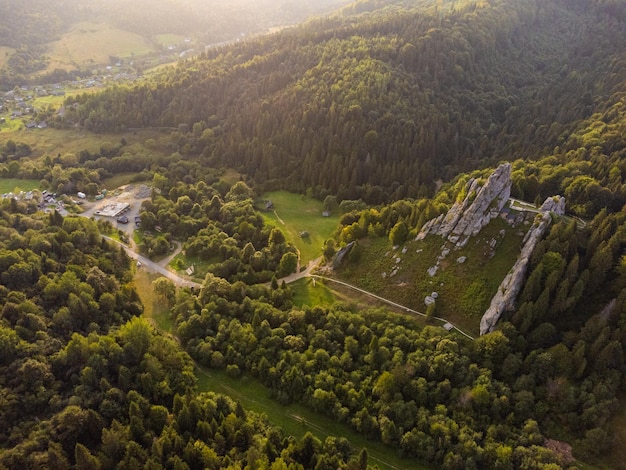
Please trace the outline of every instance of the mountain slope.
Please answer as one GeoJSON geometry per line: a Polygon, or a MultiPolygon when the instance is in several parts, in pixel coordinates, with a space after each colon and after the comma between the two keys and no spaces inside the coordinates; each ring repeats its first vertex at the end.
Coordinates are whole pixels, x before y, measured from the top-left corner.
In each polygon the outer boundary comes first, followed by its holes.
{"type": "Polygon", "coordinates": [[[207,163],[234,165],[258,181],[299,191],[311,187],[318,196],[330,191],[342,198],[362,197],[373,204],[389,198],[414,197],[432,193],[437,178],[449,179],[460,171],[506,159],[538,158],[564,142],[581,120],[589,117],[623,86],[624,63],[619,59],[626,48],[625,23],[605,6],[589,2],[491,0],[459,9],[426,1],[414,7],[386,7],[359,15],[312,22],[304,27],[215,52],[184,64],[152,82],[132,90],[115,90],[83,103],[76,119],[92,131],[158,126],[179,127],[182,132],[197,127],[181,139],[180,151],[190,156],[201,155],[207,163]]]}

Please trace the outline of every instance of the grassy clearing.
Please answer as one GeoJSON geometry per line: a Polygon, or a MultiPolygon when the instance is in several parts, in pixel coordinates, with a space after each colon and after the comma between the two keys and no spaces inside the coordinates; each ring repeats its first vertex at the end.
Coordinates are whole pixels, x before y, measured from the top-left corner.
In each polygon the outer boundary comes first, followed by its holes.
{"type": "Polygon", "coordinates": [[[38,180],[23,179],[9,178],[0,178],[0,193],[2,194],[11,192],[28,191],[35,189],[39,187],[40,181],[38,180]]]}
{"type": "Polygon", "coordinates": [[[104,187],[108,189],[114,189],[131,183],[133,179],[138,173],[126,173],[118,174],[104,180],[103,181],[104,187]]]}
{"type": "Polygon", "coordinates": [[[322,440],[329,436],[344,437],[355,447],[355,455],[362,448],[366,446],[370,460],[370,465],[377,465],[381,469],[395,470],[400,469],[414,469],[419,470],[428,468],[414,461],[398,457],[395,451],[381,443],[367,440],[347,426],[338,423],[328,417],[315,413],[300,405],[295,404],[283,405],[276,402],[269,397],[269,391],[255,379],[245,375],[237,380],[226,375],[222,370],[196,370],[199,382],[200,391],[212,391],[229,395],[234,399],[240,401],[245,408],[266,415],[271,423],[282,427],[287,434],[300,438],[309,431],[318,438],[322,440]]]}
{"type": "Polygon", "coordinates": [[[206,276],[208,270],[211,265],[218,261],[217,259],[205,261],[194,257],[189,257],[181,252],[174,257],[169,263],[169,267],[173,268],[181,277],[188,277],[186,270],[193,265],[194,269],[194,272],[191,278],[198,282],[202,282],[206,276]]]}
{"type": "Polygon", "coordinates": [[[5,122],[0,124],[0,130],[3,131],[0,135],[0,140],[3,142],[10,139],[9,134],[14,132],[24,130],[25,126],[22,119],[12,119],[9,112],[4,114],[0,114],[0,117],[5,117],[5,122]]]}
{"type": "Polygon", "coordinates": [[[462,249],[452,250],[441,263],[437,273],[431,277],[426,271],[435,264],[444,244],[443,238],[430,236],[420,241],[410,240],[394,251],[387,238],[368,238],[359,242],[360,262],[353,264],[347,264],[340,270],[339,277],[355,285],[418,311],[425,312],[424,298],[434,292],[438,293],[436,315],[447,319],[468,332],[477,334],[480,320],[502,280],[516,261],[521,245],[522,235],[499,217],[486,227],[462,249]],[[462,263],[456,261],[464,255],[466,261],[462,263]],[[495,242],[495,248],[490,247],[495,242]]]}
{"type": "Polygon", "coordinates": [[[176,45],[181,43],[184,41],[185,37],[181,35],[173,34],[159,34],[154,37],[155,41],[160,44],[164,46],[172,45],[176,45]]]}
{"type": "MultiPolygon", "coordinates": [[[[0,140],[5,141],[11,139],[17,142],[22,142],[30,145],[33,150],[33,158],[36,159],[47,155],[54,156],[58,154],[64,155],[69,153],[78,155],[80,151],[84,149],[94,153],[98,153],[103,143],[118,144],[123,137],[135,153],[158,153],[154,150],[145,148],[144,144],[146,140],[153,138],[159,134],[152,131],[130,132],[115,134],[95,134],[83,130],[69,129],[45,129],[27,130],[7,129],[3,128],[0,134],[0,140]]],[[[7,124],[17,122],[23,128],[23,122],[17,120],[13,121],[7,120],[7,124]]]]}
{"type": "MultiPolygon", "coordinates": [[[[263,194],[263,200],[271,200],[274,205],[274,212],[262,212],[265,222],[272,226],[279,227],[285,234],[286,238],[300,250],[301,264],[305,265],[310,261],[321,256],[324,242],[330,237],[337,227],[339,219],[338,214],[327,217],[322,217],[323,207],[321,202],[312,198],[283,191],[276,191],[263,194]],[[303,238],[299,235],[305,231],[309,233],[308,237],[303,238]]],[[[259,202],[260,208],[265,206],[259,202]]]]}
{"type": "Polygon", "coordinates": [[[293,301],[295,305],[302,307],[306,305],[311,306],[330,307],[337,301],[337,297],[331,289],[325,285],[323,281],[310,278],[303,278],[289,285],[294,294],[293,301]]]}
{"type": "Polygon", "coordinates": [[[148,272],[141,268],[136,270],[134,278],[134,285],[144,306],[144,316],[152,321],[159,330],[170,334],[174,332],[174,323],[171,318],[169,310],[162,300],[155,294],[152,286],[152,282],[161,276],[158,274],[148,272]]]}
{"type": "Polygon", "coordinates": [[[125,31],[104,23],[83,22],[78,24],[68,33],[62,36],[62,39],[51,44],[50,61],[46,71],[57,69],[71,70],[76,67],[97,64],[109,64],[111,56],[128,57],[154,52],[154,48],[149,41],[139,35],[125,31]]]}

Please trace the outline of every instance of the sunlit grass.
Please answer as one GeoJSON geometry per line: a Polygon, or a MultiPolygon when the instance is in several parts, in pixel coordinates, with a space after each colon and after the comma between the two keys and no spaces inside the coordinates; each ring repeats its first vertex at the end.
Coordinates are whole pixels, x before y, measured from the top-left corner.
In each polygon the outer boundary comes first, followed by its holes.
{"type": "Polygon", "coordinates": [[[146,271],[145,269],[137,268],[134,278],[134,285],[144,306],[144,316],[152,321],[159,330],[168,333],[174,333],[174,324],[169,309],[160,297],[155,294],[151,283],[156,279],[160,277],[160,275],[146,271]]]}
{"type": "MultiPolygon", "coordinates": [[[[280,191],[275,191],[264,194],[262,200],[271,200],[274,206],[274,211],[261,212],[267,224],[280,228],[285,234],[287,240],[294,244],[300,252],[301,264],[304,265],[322,255],[324,243],[333,233],[337,228],[339,217],[336,213],[328,217],[322,216],[323,206],[321,201],[303,195],[280,191]],[[308,232],[308,236],[302,237],[302,232],[308,232]]],[[[260,201],[259,205],[262,209],[264,204],[260,201]]]]}
{"type": "Polygon", "coordinates": [[[175,34],[159,34],[154,37],[156,41],[160,44],[165,46],[170,45],[175,45],[181,43],[185,38],[184,36],[175,34]]]}
{"type": "Polygon", "coordinates": [[[15,193],[21,191],[29,191],[35,189],[39,187],[40,181],[38,180],[27,179],[5,178],[0,178],[0,194],[10,193],[11,192],[15,193]]]}
{"type": "Polygon", "coordinates": [[[111,56],[122,57],[128,57],[154,52],[154,47],[149,41],[137,34],[122,30],[105,23],[82,22],[77,24],[69,33],[63,35],[61,39],[51,44],[50,59],[46,72],[58,69],[70,70],[79,67],[96,64],[109,64],[111,56]]]}
{"type": "Polygon", "coordinates": [[[307,305],[312,307],[313,306],[327,307],[331,306],[336,302],[337,298],[331,289],[325,285],[324,281],[313,278],[303,278],[289,285],[289,286],[294,294],[293,300],[294,304],[300,307],[307,305]]]}

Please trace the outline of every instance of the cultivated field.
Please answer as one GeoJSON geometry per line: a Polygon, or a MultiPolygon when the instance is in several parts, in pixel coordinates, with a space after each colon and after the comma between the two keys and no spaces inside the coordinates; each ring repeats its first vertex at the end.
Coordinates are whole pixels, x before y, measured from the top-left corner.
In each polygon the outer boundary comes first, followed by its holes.
{"type": "Polygon", "coordinates": [[[51,44],[50,61],[47,71],[58,69],[70,70],[78,67],[82,67],[97,64],[109,64],[111,56],[125,58],[149,53],[154,51],[154,46],[147,40],[140,35],[121,30],[113,26],[103,23],[82,22],[78,24],[68,33],[62,36],[60,40],[51,44]]]}

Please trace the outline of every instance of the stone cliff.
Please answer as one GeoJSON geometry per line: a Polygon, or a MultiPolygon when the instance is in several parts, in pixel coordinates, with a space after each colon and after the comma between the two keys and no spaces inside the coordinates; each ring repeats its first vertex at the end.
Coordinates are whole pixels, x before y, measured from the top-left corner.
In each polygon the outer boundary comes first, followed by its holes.
{"type": "Polygon", "coordinates": [[[552,220],[552,213],[563,215],[565,211],[565,199],[559,196],[555,196],[546,199],[535,218],[534,222],[524,238],[523,247],[516,262],[500,285],[480,323],[480,335],[493,331],[498,320],[505,311],[513,310],[515,301],[523,285],[530,257],[540,239],[543,237],[552,220]]]}
{"type": "Polygon", "coordinates": [[[463,247],[471,236],[475,235],[494,218],[498,216],[509,199],[511,187],[511,166],[508,162],[499,166],[490,176],[483,186],[479,181],[473,178],[469,180],[465,188],[465,199],[455,202],[448,212],[426,223],[418,235],[417,240],[423,239],[427,234],[437,234],[455,244],[457,248],[463,247]]]}

